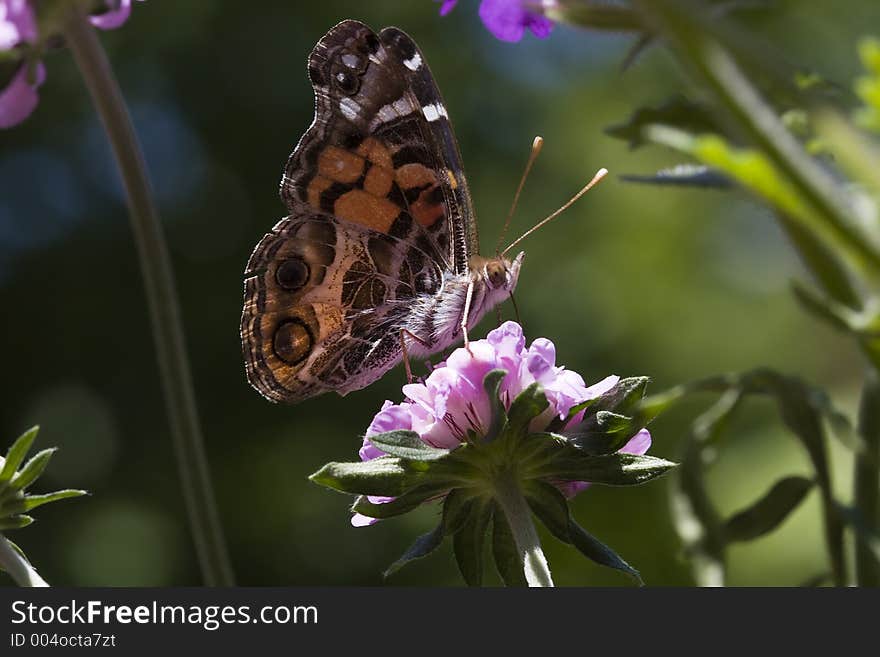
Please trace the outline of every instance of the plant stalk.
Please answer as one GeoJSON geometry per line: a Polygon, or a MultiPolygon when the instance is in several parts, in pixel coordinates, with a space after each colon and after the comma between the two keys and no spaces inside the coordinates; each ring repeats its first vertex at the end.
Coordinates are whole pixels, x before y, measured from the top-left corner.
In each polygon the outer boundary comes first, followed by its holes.
{"type": "MultiPolygon", "coordinates": [[[[863,449],[856,453],[854,479],[854,498],[856,507],[868,533],[880,537],[880,380],[876,372],[870,371],[867,377],[861,400],[859,418],[859,431],[863,449]]],[[[880,561],[875,553],[862,541],[857,539],[855,551],[855,569],[856,583],[860,586],[880,587],[880,561]]]]}
{"type": "Polygon", "coordinates": [[[531,587],[554,587],[548,564],[541,547],[530,509],[513,476],[509,474],[497,479],[495,485],[495,496],[507,520],[523,565],[523,569],[527,584],[531,587]]]}
{"type": "Polygon", "coordinates": [[[83,78],[110,142],[126,193],[129,213],[145,287],[167,413],[190,525],[204,582],[210,586],[229,586],[234,583],[232,571],[217,510],[206,458],[170,259],[151,189],[142,152],[125,102],[106,55],[92,27],[77,3],[71,3],[64,21],[64,36],[83,78]]]}
{"type": "Polygon", "coordinates": [[[35,569],[25,557],[4,535],[0,533],[0,568],[6,571],[19,586],[26,587],[49,587],[50,585],[39,575],[35,569]]]}

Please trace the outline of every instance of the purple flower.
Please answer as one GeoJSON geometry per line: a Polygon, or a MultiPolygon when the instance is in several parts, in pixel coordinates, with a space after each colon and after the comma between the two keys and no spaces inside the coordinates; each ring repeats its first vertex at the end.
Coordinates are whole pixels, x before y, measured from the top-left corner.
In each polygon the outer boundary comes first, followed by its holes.
{"type": "Polygon", "coordinates": [[[34,43],[37,38],[37,32],[35,16],[27,0],[0,0],[0,50],[9,50],[22,43],[34,43]]]}
{"type": "MultiPolygon", "coordinates": [[[[406,399],[398,405],[387,400],[368,428],[359,455],[364,462],[384,455],[370,441],[370,437],[392,430],[414,430],[426,444],[437,448],[454,449],[467,440],[470,431],[483,436],[490,427],[492,408],[489,396],[482,385],[487,373],[500,368],[507,372],[500,385],[500,398],[507,410],[520,393],[535,382],[540,383],[549,404],[548,408],[531,422],[530,431],[537,432],[546,430],[549,424],[557,418],[565,420],[574,406],[602,395],[618,383],[620,377],[610,376],[589,387],[578,373],[556,365],[555,345],[545,338],[537,338],[527,347],[521,326],[510,320],[488,334],[486,339],[470,342],[470,351],[463,348],[456,349],[445,362],[437,365],[423,382],[402,386],[406,399]]],[[[650,433],[645,428],[630,440],[621,452],[643,455],[651,445],[650,433]]],[[[586,482],[560,482],[556,485],[569,497],[587,487],[586,482]]],[[[351,523],[357,527],[372,524],[377,520],[355,513],[351,523]]],[[[581,422],[584,414],[582,410],[570,420],[565,428],[571,429],[581,422]]],[[[384,503],[393,498],[370,498],[372,503],[384,503]]]]}
{"type": "Polygon", "coordinates": [[[124,24],[131,14],[132,0],[104,0],[106,7],[104,12],[93,14],[89,17],[89,21],[96,27],[104,30],[115,29],[124,24]]]}
{"type": "MultiPolygon", "coordinates": [[[[482,0],[479,9],[479,15],[486,28],[499,40],[510,42],[517,42],[521,40],[527,27],[538,38],[547,38],[552,30],[553,22],[541,13],[542,8],[548,8],[555,4],[554,0],[482,0]]],[[[457,4],[457,0],[443,0],[440,10],[440,16],[448,14],[457,4]]]]}
{"type": "Polygon", "coordinates": [[[28,68],[26,63],[21,64],[9,83],[4,89],[0,90],[0,128],[9,128],[22,122],[32,113],[38,102],[38,94],[36,90],[43,82],[45,78],[45,67],[39,61],[36,66],[33,82],[28,81],[28,68]]]}
{"type": "MultiPolygon", "coordinates": [[[[25,120],[34,110],[38,102],[37,87],[45,80],[45,70],[42,64],[38,63],[31,78],[28,72],[28,64],[23,60],[0,94],[0,128],[8,128],[25,120]]],[[[37,40],[37,29],[35,15],[27,0],[0,0],[0,50],[11,50],[23,44],[34,44],[37,40]]]]}

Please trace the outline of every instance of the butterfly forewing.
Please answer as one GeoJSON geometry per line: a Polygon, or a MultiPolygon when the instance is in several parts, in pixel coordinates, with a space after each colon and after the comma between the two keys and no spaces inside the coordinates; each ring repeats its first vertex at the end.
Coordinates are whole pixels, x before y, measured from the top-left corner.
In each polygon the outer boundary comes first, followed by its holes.
{"type": "Polygon", "coordinates": [[[445,272],[462,274],[476,246],[476,227],[457,146],[444,105],[422,54],[406,34],[390,27],[377,34],[357,21],[345,21],[327,32],[310,55],[308,69],[316,97],[315,119],[288,159],[281,185],[281,195],[290,213],[256,247],[247,267],[241,334],[249,381],[265,396],[276,401],[297,401],[331,389],[343,393],[366,386],[401,360],[399,328],[407,325],[414,299],[439,293],[445,272]]]}

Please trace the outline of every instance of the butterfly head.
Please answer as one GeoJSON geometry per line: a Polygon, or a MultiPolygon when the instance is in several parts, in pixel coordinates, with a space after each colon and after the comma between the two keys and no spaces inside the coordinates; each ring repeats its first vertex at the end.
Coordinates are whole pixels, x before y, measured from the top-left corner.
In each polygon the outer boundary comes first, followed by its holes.
{"type": "Polygon", "coordinates": [[[524,253],[522,251],[513,261],[504,256],[496,256],[492,258],[474,257],[471,262],[472,275],[483,283],[491,296],[499,299],[506,298],[513,291],[516,286],[524,253]]]}

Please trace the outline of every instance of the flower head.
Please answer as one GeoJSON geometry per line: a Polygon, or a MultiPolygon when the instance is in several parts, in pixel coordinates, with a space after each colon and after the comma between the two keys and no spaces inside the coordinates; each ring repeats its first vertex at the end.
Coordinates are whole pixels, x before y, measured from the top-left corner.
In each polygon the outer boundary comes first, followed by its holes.
{"type": "MultiPolygon", "coordinates": [[[[510,42],[517,42],[521,40],[527,28],[538,38],[547,38],[552,30],[553,22],[543,14],[541,10],[554,4],[553,0],[482,0],[479,9],[479,15],[486,28],[499,40],[510,42]]],[[[449,13],[457,5],[457,0],[443,0],[440,10],[441,16],[449,13]]]]}
{"type": "Polygon", "coordinates": [[[527,343],[520,325],[508,321],[487,336],[453,352],[421,382],[403,386],[405,398],[401,403],[385,402],[368,427],[359,453],[361,462],[328,464],[310,477],[313,481],[336,490],[360,495],[353,506],[352,524],[358,527],[408,512],[427,502],[441,501],[443,510],[439,526],[418,539],[386,574],[438,547],[445,536],[454,536],[455,557],[467,583],[480,584],[482,546],[491,523],[493,527],[494,557],[507,583],[545,585],[552,583],[530,517],[536,514],[556,538],[573,545],[596,562],[627,572],[638,580],[638,573],[619,556],[577,524],[570,515],[567,500],[593,483],[621,486],[639,484],[666,473],[675,464],[645,455],[652,438],[644,426],[657,412],[640,407],[648,378],[610,376],[588,387],[580,375],[557,364],[555,345],[543,337],[527,343]]]}
{"type": "Polygon", "coordinates": [[[89,16],[89,20],[94,26],[104,30],[115,29],[119,27],[126,22],[130,15],[132,4],[132,0],[104,0],[106,7],[105,11],[94,13],[89,16]]]}
{"type": "MultiPolygon", "coordinates": [[[[499,400],[508,412],[513,401],[531,386],[539,384],[548,406],[528,423],[531,432],[545,432],[552,423],[560,425],[558,430],[576,433],[583,423],[585,411],[581,409],[569,417],[573,407],[608,393],[620,382],[620,377],[612,375],[588,387],[578,373],[556,365],[556,346],[547,338],[536,338],[528,347],[521,326],[509,320],[489,333],[486,339],[471,342],[469,348],[457,348],[447,360],[434,368],[424,381],[403,386],[405,400],[397,405],[387,400],[367,429],[359,455],[364,462],[386,455],[370,439],[380,434],[393,431],[414,431],[428,447],[451,450],[487,434],[493,422],[493,400],[483,383],[491,371],[505,371],[498,388],[499,400]]],[[[624,453],[643,455],[651,445],[650,433],[643,428],[619,450],[624,453]]],[[[568,498],[585,489],[589,483],[580,481],[553,482],[568,498]]],[[[355,512],[351,523],[356,526],[374,524],[376,520],[355,512]]],[[[371,499],[373,503],[383,503],[394,498],[384,497],[381,502],[371,499]]]]}

